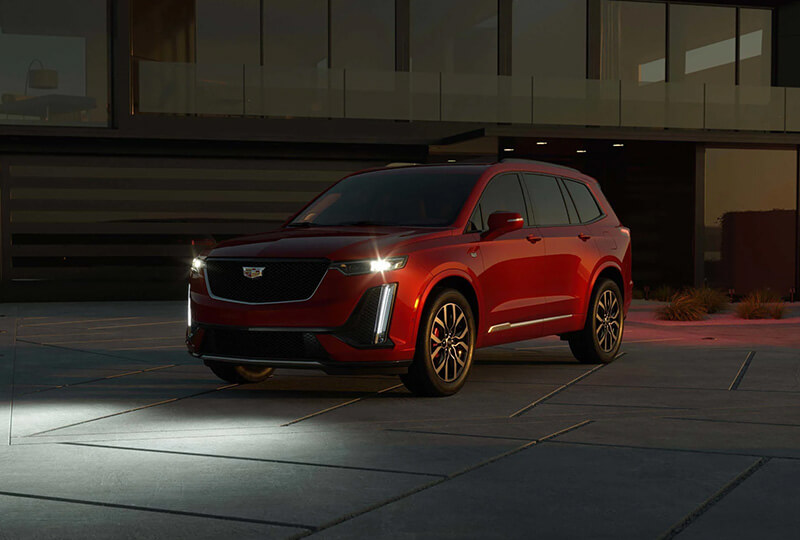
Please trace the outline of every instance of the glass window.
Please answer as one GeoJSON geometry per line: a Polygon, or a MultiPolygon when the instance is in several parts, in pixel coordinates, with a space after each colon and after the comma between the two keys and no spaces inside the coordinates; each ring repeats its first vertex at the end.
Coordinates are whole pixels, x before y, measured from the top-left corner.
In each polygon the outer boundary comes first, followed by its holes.
{"type": "Polygon", "coordinates": [[[564,200],[556,179],[552,177],[532,174],[525,174],[524,177],[533,206],[534,224],[542,226],[571,224],[570,222],[564,200]]]}
{"type": "Polygon", "coordinates": [[[600,78],[608,80],[621,80],[651,83],[665,80],[666,60],[666,5],[661,3],[602,0],[600,78]]]}
{"type": "Polygon", "coordinates": [[[587,186],[579,182],[564,179],[564,184],[568,191],[570,196],[576,207],[581,222],[586,223],[594,220],[601,216],[601,211],[594,197],[587,186]]]}
{"type": "Polygon", "coordinates": [[[311,69],[328,67],[328,0],[293,0],[289,3],[285,0],[263,0],[263,57],[265,66],[280,69],[311,69]]]}
{"type": "Polygon", "coordinates": [[[769,288],[782,296],[788,295],[789,288],[795,285],[797,192],[797,152],[792,150],[728,149],[707,149],[705,153],[705,231],[704,250],[705,276],[710,286],[734,290],[736,294],[745,294],[756,289],[769,288]]]}
{"type": "Polygon", "coordinates": [[[512,74],[517,75],[529,75],[584,79],[586,75],[586,0],[513,0],[512,47],[512,74]]]}
{"type": "Polygon", "coordinates": [[[108,61],[107,2],[103,0],[84,0],[80,2],[66,2],[59,0],[0,0],[0,124],[16,124],[39,123],[51,125],[108,125],[108,61]]]}
{"type": "Polygon", "coordinates": [[[346,178],[322,195],[291,223],[295,226],[366,226],[370,225],[391,226],[418,226],[441,227],[451,225],[461,210],[484,168],[465,167],[454,170],[425,171],[416,169],[406,169],[384,170],[359,174],[346,178]]]}
{"type": "Polygon", "coordinates": [[[741,8],[740,13],[740,67],[739,76],[741,85],[758,86],[771,86],[772,52],[772,11],[765,9],[749,9],[741,8]]]}
{"type": "Polygon", "coordinates": [[[505,174],[495,177],[489,182],[482,195],[479,204],[482,217],[482,225],[481,230],[486,230],[488,225],[488,220],[492,213],[500,211],[505,212],[515,212],[520,214],[523,218],[526,225],[528,221],[525,203],[523,193],[518,178],[516,174],[505,174]]]}
{"type": "Polygon", "coordinates": [[[331,65],[335,68],[382,71],[395,71],[395,0],[331,0],[331,65]]]}
{"type": "Polygon", "coordinates": [[[728,7],[670,4],[669,65],[669,80],[699,83],[735,84],[735,61],[736,9],[728,7]]]}
{"type": "Polygon", "coordinates": [[[258,65],[260,61],[260,30],[259,17],[260,11],[259,0],[196,0],[196,60],[199,65],[208,64],[243,64],[258,65]]]}
{"type": "Polygon", "coordinates": [[[497,31],[498,27],[497,0],[410,0],[410,71],[428,72],[469,73],[497,74],[497,31]]]}
{"type": "Polygon", "coordinates": [[[469,222],[467,226],[467,232],[477,232],[483,230],[483,223],[480,204],[478,204],[472,214],[470,218],[469,222]]]}

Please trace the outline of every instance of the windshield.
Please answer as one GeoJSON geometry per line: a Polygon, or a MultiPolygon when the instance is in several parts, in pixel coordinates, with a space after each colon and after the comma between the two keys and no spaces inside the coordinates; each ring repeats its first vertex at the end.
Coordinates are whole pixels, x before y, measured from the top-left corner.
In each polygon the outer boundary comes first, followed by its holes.
{"type": "Polygon", "coordinates": [[[377,171],[354,175],[343,180],[321,196],[291,222],[288,226],[409,226],[442,227],[452,225],[484,169],[473,167],[463,168],[421,169],[409,168],[377,171]]]}

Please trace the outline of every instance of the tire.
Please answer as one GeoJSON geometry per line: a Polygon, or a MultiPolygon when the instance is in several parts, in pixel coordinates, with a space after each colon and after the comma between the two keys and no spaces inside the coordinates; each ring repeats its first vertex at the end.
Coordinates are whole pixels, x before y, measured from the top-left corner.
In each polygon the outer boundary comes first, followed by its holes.
{"type": "Polygon", "coordinates": [[[275,368],[242,365],[223,362],[209,361],[205,361],[206,365],[210,368],[213,373],[223,380],[230,383],[241,384],[256,383],[261,382],[271,377],[275,368]]]}
{"type": "Polygon", "coordinates": [[[621,345],[624,326],[623,307],[623,296],[618,286],[613,280],[601,279],[595,286],[587,312],[587,317],[583,329],[571,335],[568,339],[570,348],[575,358],[582,363],[609,363],[615,359],[621,345]]]}
{"type": "Polygon", "coordinates": [[[439,397],[452,395],[459,391],[466,381],[471,367],[476,335],[475,321],[470,304],[459,291],[452,289],[444,289],[437,294],[427,303],[421,319],[414,359],[407,374],[401,375],[401,379],[408,390],[417,395],[432,397],[439,397]],[[442,347],[436,347],[437,339],[445,343],[442,347]]]}

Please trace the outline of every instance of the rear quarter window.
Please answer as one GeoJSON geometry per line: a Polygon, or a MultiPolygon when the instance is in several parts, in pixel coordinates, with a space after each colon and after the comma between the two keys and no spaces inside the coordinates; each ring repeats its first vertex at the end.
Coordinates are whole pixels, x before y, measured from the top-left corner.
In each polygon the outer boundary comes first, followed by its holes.
{"type": "Polygon", "coordinates": [[[574,203],[582,223],[590,222],[602,216],[602,212],[595,198],[588,187],[583,183],[566,179],[562,179],[574,203]]]}

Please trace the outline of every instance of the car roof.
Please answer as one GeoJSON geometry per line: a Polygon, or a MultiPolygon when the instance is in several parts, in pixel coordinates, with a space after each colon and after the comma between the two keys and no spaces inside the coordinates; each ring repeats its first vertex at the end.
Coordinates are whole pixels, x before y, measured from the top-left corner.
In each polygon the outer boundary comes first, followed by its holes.
{"type": "Polygon", "coordinates": [[[598,184],[595,179],[586,175],[578,170],[567,166],[542,161],[523,159],[509,158],[494,162],[473,162],[426,164],[405,163],[391,164],[384,168],[371,169],[371,171],[382,170],[412,169],[458,169],[471,168],[488,172],[497,173],[507,171],[526,171],[562,176],[573,179],[580,179],[592,184],[598,184]]]}

